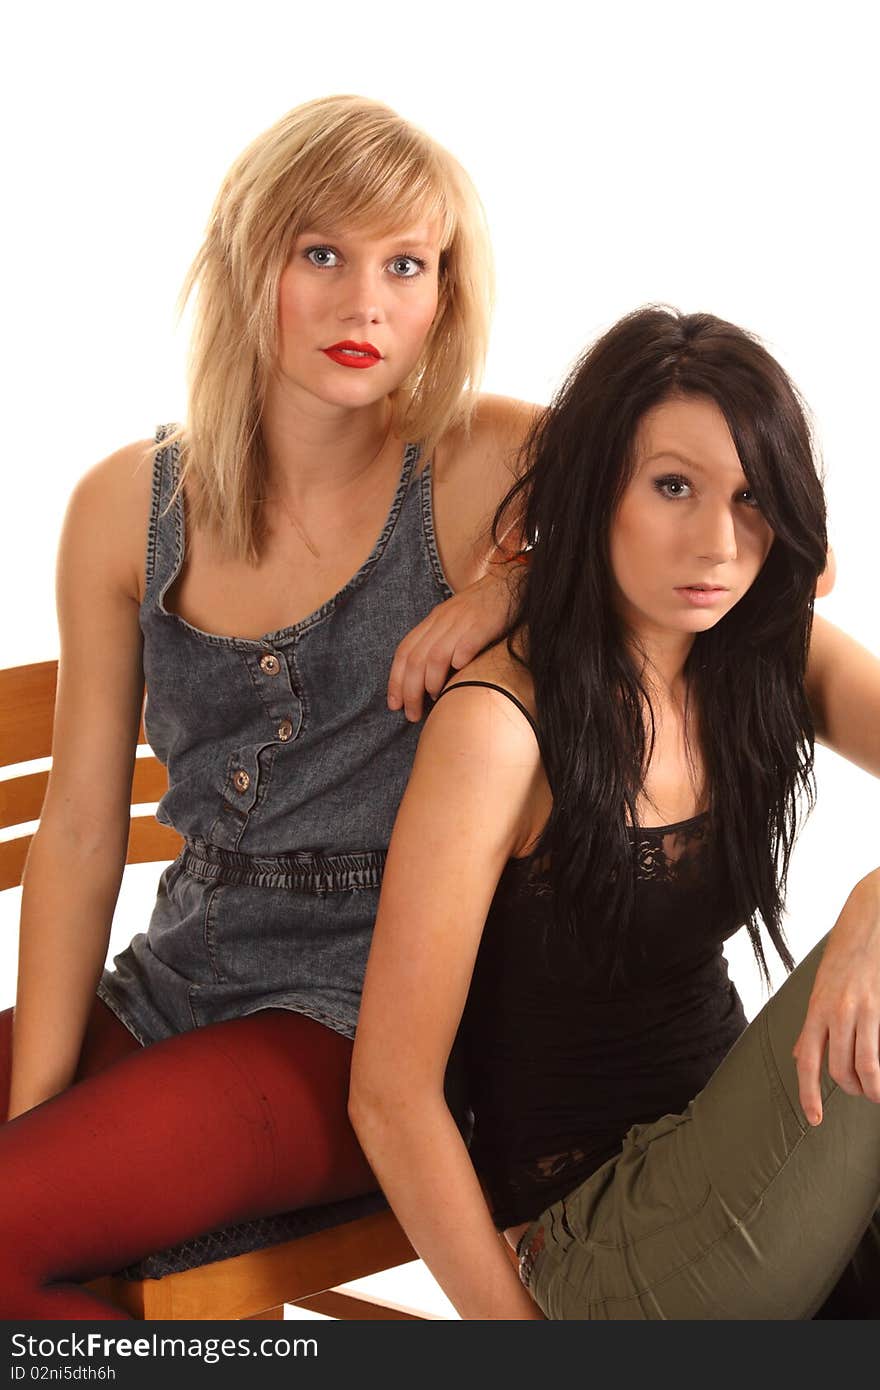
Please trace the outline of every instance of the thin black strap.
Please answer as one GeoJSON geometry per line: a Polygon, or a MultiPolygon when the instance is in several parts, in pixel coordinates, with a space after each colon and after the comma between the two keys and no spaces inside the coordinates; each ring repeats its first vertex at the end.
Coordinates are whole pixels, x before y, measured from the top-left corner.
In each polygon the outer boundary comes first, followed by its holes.
{"type": "Polygon", "coordinates": [[[539,747],[541,749],[541,738],[536,721],[528,710],[518,698],[505,688],[490,682],[478,680],[462,680],[446,686],[437,697],[437,701],[452,690],[470,686],[487,688],[498,692],[505,696],[520,710],[532,729],[539,747]]]}

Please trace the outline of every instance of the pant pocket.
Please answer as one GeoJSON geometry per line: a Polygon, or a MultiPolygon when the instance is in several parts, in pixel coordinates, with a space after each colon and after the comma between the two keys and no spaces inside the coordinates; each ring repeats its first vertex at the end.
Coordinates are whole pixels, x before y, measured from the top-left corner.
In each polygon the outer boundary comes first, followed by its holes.
{"type": "Polygon", "coordinates": [[[707,1203],[711,1188],[693,1132],[690,1108],[680,1114],[668,1114],[649,1124],[633,1126],[625,1136],[620,1154],[606,1164],[566,1199],[566,1217],[579,1243],[599,1248],[622,1249],[692,1218],[707,1203]]]}

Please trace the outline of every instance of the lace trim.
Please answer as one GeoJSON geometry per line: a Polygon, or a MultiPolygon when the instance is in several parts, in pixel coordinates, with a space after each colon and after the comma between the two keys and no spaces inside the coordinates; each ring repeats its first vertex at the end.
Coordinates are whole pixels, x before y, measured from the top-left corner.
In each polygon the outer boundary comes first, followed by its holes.
{"type": "Polygon", "coordinates": [[[594,1171],[602,1158],[576,1147],[559,1153],[508,1163],[499,1173],[484,1172],[483,1177],[492,1207],[495,1212],[511,1218],[509,1224],[514,1224],[514,1220],[525,1219],[520,1213],[537,1212],[556,1200],[558,1196],[573,1190],[594,1171]]]}
{"type": "Polygon", "coordinates": [[[557,1181],[561,1175],[573,1167],[580,1167],[585,1163],[587,1156],[584,1150],[572,1149],[557,1154],[541,1157],[522,1164],[520,1173],[514,1177],[511,1186],[521,1191],[524,1180],[528,1187],[540,1187],[557,1181]]]}
{"type": "Polygon", "coordinates": [[[671,827],[639,828],[636,850],[636,881],[672,884],[685,880],[691,881],[703,859],[708,837],[708,817],[704,815],[671,827]]]}
{"type": "MultiPolygon", "coordinates": [[[[638,827],[635,839],[635,881],[672,885],[690,884],[703,876],[705,869],[705,852],[708,847],[709,833],[709,814],[704,812],[697,816],[672,825],[657,827],[638,827]]],[[[526,858],[509,861],[513,866],[526,868],[529,893],[537,897],[549,896],[553,890],[545,877],[550,863],[548,854],[535,862],[526,858]]]]}

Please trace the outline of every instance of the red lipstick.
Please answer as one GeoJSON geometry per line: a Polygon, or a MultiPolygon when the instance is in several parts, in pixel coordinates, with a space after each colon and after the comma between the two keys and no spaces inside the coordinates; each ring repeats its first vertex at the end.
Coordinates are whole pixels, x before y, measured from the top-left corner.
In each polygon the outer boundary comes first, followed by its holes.
{"type": "Polygon", "coordinates": [[[332,360],[342,366],[358,368],[372,367],[382,360],[379,350],[369,343],[360,343],[349,340],[343,340],[321,351],[332,360]]]}

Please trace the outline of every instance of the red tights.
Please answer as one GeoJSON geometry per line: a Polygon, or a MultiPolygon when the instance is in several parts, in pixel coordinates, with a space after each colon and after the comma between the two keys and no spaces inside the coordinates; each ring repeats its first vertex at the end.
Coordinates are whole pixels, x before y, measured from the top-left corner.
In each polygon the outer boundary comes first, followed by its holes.
{"type": "MultiPolygon", "coordinates": [[[[255,1217],[354,1196],[377,1187],[346,1116],[352,1042],[302,1015],[274,1009],[201,1028],[143,1049],[103,1003],[95,999],[74,1084],[64,1092],[0,1128],[0,1319],[124,1319],[126,1315],[78,1286],[80,1282],[120,1269],[144,1256],[204,1232],[255,1217]]],[[[10,1062],[11,1011],[0,1014],[0,1116],[7,1113],[10,1062]]]]}

